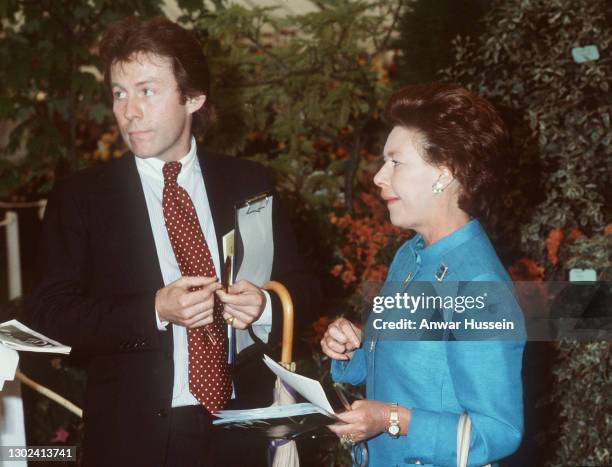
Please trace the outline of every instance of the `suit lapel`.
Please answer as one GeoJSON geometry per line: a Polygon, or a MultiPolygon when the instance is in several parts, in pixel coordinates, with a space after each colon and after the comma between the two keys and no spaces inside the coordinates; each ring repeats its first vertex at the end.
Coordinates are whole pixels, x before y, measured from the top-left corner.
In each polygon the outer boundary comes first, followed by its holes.
{"type": "Polygon", "coordinates": [[[163,281],[147,207],[142,186],[133,155],[126,155],[119,161],[116,175],[105,179],[104,193],[112,194],[113,201],[106,203],[109,219],[115,219],[109,226],[118,226],[121,232],[112,232],[111,235],[116,236],[121,246],[120,250],[124,256],[120,257],[121,261],[131,265],[132,272],[137,275],[138,281],[145,290],[163,287],[163,281]]]}

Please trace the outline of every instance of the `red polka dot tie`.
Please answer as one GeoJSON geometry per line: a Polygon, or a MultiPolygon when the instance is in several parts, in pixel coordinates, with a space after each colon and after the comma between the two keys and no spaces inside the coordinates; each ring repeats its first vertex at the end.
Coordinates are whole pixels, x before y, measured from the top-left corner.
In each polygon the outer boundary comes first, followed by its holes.
{"type": "MultiPolygon", "coordinates": [[[[211,412],[224,408],[232,394],[231,378],[227,361],[227,336],[225,324],[222,315],[222,304],[215,295],[214,312],[214,322],[206,327],[187,329],[189,362],[189,391],[211,412]]],[[[195,208],[187,192],[177,184],[177,178],[182,166],[180,162],[168,162],[163,166],[164,184],[162,203],[164,218],[170,241],[182,276],[215,276],[215,270],[210,251],[200,225],[195,208]]]]}

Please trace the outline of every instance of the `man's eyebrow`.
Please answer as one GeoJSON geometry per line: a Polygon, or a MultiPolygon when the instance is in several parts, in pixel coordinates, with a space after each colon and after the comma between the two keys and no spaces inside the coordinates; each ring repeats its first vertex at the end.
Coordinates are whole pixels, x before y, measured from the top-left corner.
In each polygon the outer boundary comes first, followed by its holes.
{"type": "MultiPolygon", "coordinates": [[[[142,80],[135,83],[135,86],[140,86],[153,83],[159,83],[162,81],[158,78],[152,77],[148,78],[146,78],[142,80]]],[[[115,82],[110,83],[114,87],[118,87],[122,88],[124,87],[120,84],[115,82]]]]}
{"type": "Polygon", "coordinates": [[[158,83],[162,81],[158,78],[152,77],[149,78],[147,78],[140,81],[135,84],[137,86],[141,86],[147,84],[154,83],[158,83]]]}

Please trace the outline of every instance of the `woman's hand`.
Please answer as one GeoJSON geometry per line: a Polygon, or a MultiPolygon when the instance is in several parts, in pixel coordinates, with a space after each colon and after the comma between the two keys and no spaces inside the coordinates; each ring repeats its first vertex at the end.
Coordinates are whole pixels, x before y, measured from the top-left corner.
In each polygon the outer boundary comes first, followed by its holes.
{"type": "Polygon", "coordinates": [[[330,324],[321,341],[322,352],[331,358],[338,360],[348,360],[351,358],[353,351],[361,346],[361,330],[349,321],[344,318],[340,318],[330,324]]]}
{"type": "Polygon", "coordinates": [[[327,427],[339,437],[348,435],[351,440],[357,443],[374,437],[381,433],[386,432],[389,424],[389,420],[390,404],[378,401],[366,400],[357,400],[351,406],[352,410],[341,413],[337,415],[344,423],[331,425],[327,427]]]}
{"type": "MultiPolygon", "coordinates": [[[[351,406],[352,410],[341,413],[337,415],[344,423],[331,425],[327,427],[339,437],[345,436],[353,442],[357,443],[369,439],[387,431],[389,425],[391,404],[379,401],[369,400],[357,400],[351,406]]],[[[399,406],[398,410],[400,429],[400,435],[407,435],[411,417],[411,409],[399,406]]]]}

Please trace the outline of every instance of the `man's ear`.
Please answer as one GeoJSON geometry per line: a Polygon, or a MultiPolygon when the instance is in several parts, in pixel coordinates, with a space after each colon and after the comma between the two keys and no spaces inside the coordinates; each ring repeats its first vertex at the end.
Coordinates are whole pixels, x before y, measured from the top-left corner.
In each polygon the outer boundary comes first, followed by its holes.
{"type": "Polygon", "coordinates": [[[191,97],[187,97],[186,102],[186,106],[189,113],[192,114],[200,109],[204,104],[206,100],[206,94],[202,94],[197,96],[191,97]]]}

